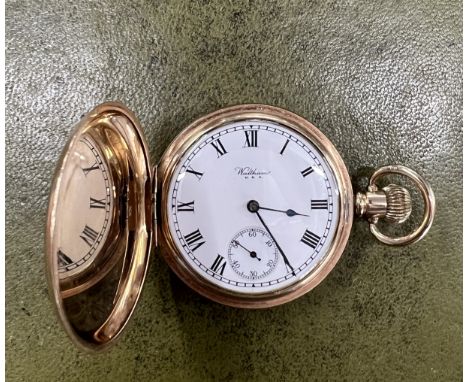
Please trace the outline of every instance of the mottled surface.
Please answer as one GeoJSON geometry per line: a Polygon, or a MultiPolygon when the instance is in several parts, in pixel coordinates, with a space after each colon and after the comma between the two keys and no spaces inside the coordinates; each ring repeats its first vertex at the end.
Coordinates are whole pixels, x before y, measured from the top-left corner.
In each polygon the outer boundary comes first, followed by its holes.
{"type": "Polygon", "coordinates": [[[7,212],[6,245],[7,299],[6,314],[7,378],[12,381],[167,381],[246,380],[453,381],[461,379],[462,169],[462,67],[462,6],[460,1],[235,1],[58,1],[8,0],[6,7],[7,86],[6,150],[7,212]],[[155,163],[173,137],[193,119],[221,107],[246,102],[265,103],[287,108],[311,120],[335,143],[354,176],[365,168],[401,162],[424,174],[432,184],[439,204],[434,227],[424,241],[407,248],[387,248],[372,239],[364,222],[354,225],[349,247],[331,275],[311,293],[287,305],[265,311],[247,311],[225,307],[203,299],[182,284],[155,252],[142,297],[129,328],[117,346],[106,354],[90,356],[76,351],[59,327],[47,295],[43,264],[43,237],[47,198],[53,168],[73,124],[97,103],[119,99],[133,109],[142,122],[155,163]]]}

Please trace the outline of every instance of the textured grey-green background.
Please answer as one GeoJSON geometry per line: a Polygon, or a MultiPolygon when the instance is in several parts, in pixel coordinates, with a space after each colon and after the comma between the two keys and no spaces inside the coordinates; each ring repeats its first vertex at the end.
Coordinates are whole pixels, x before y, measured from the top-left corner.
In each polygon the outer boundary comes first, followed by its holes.
{"type": "Polygon", "coordinates": [[[462,5],[460,1],[305,1],[116,1],[8,0],[6,5],[7,103],[6,128],[6,273],[6,320],[7,378],[12,381],[169,381],[244,380],[453,381],[461,379],[462,171],[462,5]],[[221,107],[246,102],[265,103],[287,108],[311,120],[334,142],[354,176],[364,169],[396,162],[419,170],[432,183],[439,206],[434,226],[425,240],[408,248],[387,248],[372,239],[364,222],[355,223],[348,248],[335,270],[320,286],[307,295],[285,306],[263,311],[247,311],[220,306],[196,295],[172,275],[164,261],[154,252],[143,295],[131,323],[118,345],[106,354],[90,356],[76,351],[58,325],[48,298],[43,267],[43,235],[48,191],[54,166],[73,124],[97,103],[119,99],[133,109],[142,122],[155,163],[174,136],[193,119],[221,107]]]}

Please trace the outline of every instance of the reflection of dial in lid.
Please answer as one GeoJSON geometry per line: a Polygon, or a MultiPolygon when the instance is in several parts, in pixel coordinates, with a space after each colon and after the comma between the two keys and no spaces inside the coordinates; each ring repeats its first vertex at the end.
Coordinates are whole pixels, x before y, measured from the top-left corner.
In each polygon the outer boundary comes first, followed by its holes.
{"type": "Polygon", "coordinates": [[[59,243],[58,258],[60,280],[72,277],[82,272],[91,265],[98,254],[109,231],[110,214],[113,206],[112,190],[107,167],[96,145],[90,137],[85,137],[78,142],[70,158],[72,162],[70,166],[69,176],[63,180],[67,187],[67,192],[63,194],[64,202],[64,208],[57,212],[60,216],[61,243],[59,243]]]}
{"type": "Polygon", "coordinates": [[[262,229],[253,227],[255,228],[247,228],[242,230],[236,234],[229,244],[228,253],[229,262],[232,268],[237,274],[246,279],[253,280],[261,279],[271,273],[275,268],[278,261],[278,251],[270,235],[262,229]]]}

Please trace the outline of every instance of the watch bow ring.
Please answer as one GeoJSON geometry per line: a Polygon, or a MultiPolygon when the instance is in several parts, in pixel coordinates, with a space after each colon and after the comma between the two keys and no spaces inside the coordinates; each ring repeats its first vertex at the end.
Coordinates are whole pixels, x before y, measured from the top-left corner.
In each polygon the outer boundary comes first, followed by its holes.
{"type": "Polygon", "coordinates": [[[428,232],[433,222],[435,211],[435,197],[431,187],[422,177],[413,170],[407,167],[399,165],[381,167],[374,173],[370,179],[367,194],[357,193],[356,198],[356,213],[360,216],[366,216],[369,220],[371,233],[380,241],[389,245],[407,245],[415,243],[423,238],[428,232]],[[411,233],[401,237],[391,237],[384,234],[380,231],[377,225],[379,218],[383,218],[392,223],[402,223],[408,219],[412,212],[411,198],[408,190],[403,187],[392,184],[384,187],[380,192],[376,184],[378,179],[391,174],[403,175],[413,181],[419,190],[424,200],[424,214],[421,224],[411,233]]]}

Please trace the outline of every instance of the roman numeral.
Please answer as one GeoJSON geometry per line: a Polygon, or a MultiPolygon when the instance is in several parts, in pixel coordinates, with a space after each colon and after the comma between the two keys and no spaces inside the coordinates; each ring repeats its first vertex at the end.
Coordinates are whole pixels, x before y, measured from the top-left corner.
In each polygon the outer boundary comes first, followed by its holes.
{"type": "Polygon", "coordinates": [[[193,170],[193,167],[192,169],[189,165],[189,167],[187,167],[186,172],[190,173],[196,176],[198,179],[199,181],[202,178],[203,174],[203,173],[193,170]]]}
{"type": "Polygon", "coordinates": [[[313,168],[311,167],[309,167],[301,171],[302,176],[305,177],[309,175],[314,172],[313,168]]]}
{"type": "Polygon", "coordinates": [[[73,263],[73,260],[72,260],[65,254],[59,249],[57,254],[58,256],[58,261],[59,267],[64,267],[73,263]]]}
{"type": "Polygon", "coordinates": [[[306,230],[302,238],[301,237],[301,242],[302,242],[307,245],[314,249],[315,249],[320,241],[320,236],[317,235],[308,230],[306,230]]]}
{"type": "Polygon", "coordinates": [[[218,139],[210,143],[216,149],[217,157],[219,158],[223,155],[227,153],[227,152],[220,140],[221,139],[218,139]]]}
{"type": "Polygon", "coordinates": [[[91,167],[85,168],[82,169],[86,177],[88,174],[88,173],[94,170],[95,170],[99,169],[99,165],[96,161],[91,167]]]}
{"type": "Polygon", "coordinates": [[[328,200],[311,200],[311,209],[328,209],[328,200]]]}
{"type": "Polygon", "coordinates": [[[197,230],[185,236],[184,237],[188,247],[189,247],[192,252],[194,251],[204,244],[203,237],[200,232],[198,228],[197,230]]]}
{"type": "Polygon", "coordinates": [[[282,148],[280,152],[280,153],[282,156],[286,148],[289,143],[289,139],[286,139],[286,141],[282,148]]]}
{"type": "Polygon", "coordinates": [[[244,147],[257,147],[258,139],[258,130],[246,130],[248,131],[244,131],[246,139],[245,142],[244,147]]]}
{"type": "Polygon", "coordinates": [[[177,210],[178,212],[183,211],[189,211],[194,212],[194,201],[193,201],[186,203],[178,202],[177,206],[177,210]]]}
{"type": "Polygon", "coordinates": [[[94,242],[97,238],[98,236],[98,232],[86,225],[81,235],[79,236],[90,246],[92,246],[94,242]]]}
{"type": "Polygon", "coordinates": [[[218,254],[214,262],[210,268],[212,271],[221,275],[223,275],[227,262],[226,262],[225,258],[218,254]]]}
{"type": "Polygon", "coordinates": [[[106,203],[106,198],[102,199],[95,199],[91,197],[90,198],[90,208],[94,208],[105,209],[106,203]]]}

